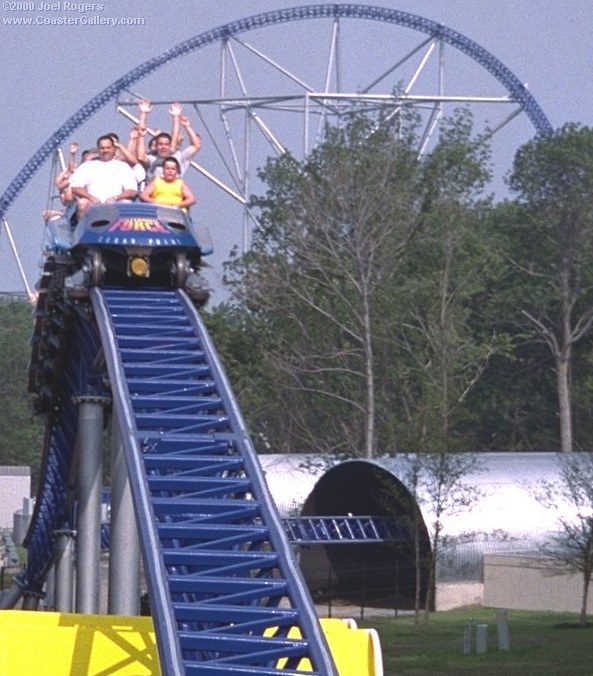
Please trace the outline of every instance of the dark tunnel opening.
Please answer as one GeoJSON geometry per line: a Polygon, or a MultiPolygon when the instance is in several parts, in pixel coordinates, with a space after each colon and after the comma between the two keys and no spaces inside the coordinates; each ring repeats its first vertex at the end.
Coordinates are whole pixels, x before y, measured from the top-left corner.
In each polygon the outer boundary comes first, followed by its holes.
{"type": "MultiPolygon", "coordinates": [[[[418,524],[419,561],[426,562],[430,548],[429,536],[420,512],[410,492],[392,473],[368,461],[352,460],[332,468],[319,480],[303,506],[302,516],[368,516],[392,518],[404,533],[396,542],[349,542],[303,546],[300,551],[300,562],[304,577],[314,598],[320,602],[331,598],[359,604],[410,610],[415,607],[416,579],[414,523],[418,524]]],[[[420,597],[422,605],[426,596],[427,574],[425,566],[420,565],[420,597]]]]}

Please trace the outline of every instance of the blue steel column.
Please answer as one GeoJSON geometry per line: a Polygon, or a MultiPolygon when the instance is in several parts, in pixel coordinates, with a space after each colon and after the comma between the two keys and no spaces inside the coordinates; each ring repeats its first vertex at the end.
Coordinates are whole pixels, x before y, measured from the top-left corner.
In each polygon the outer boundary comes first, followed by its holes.
{"type": "Polygon", "coordinates": [[[109,402],[109,398],[93,396],[81,396],[74,399],[75,403],[79,405],[78,430],[79,464],[78,470],[79,496],[77,522],[77,557],[76,612],[94,614],[99,613],[100,591],[100,532],[102,465],[102,442],[104,411],[104,406],[109,402]]]}
{"type": "Polygon", "coordinates": [[[138,615],[140,611],[140,545],[129,478],[117,416],[114,413],[112,426],[111,491],[110,540],[108,614],[125,615],[138,615]]]}

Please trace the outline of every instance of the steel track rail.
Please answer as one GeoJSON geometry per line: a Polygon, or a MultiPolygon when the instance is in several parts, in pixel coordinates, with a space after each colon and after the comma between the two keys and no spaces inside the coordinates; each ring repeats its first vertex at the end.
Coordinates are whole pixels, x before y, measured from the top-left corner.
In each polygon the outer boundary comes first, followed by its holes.
{"type": "Polygon", "coordinates": [[[129,472],[163,674],[270,674],[274,673],[336,675],[336,670],[310,598],[292,554],[231,388],[200,316],[183,292],[150,290],[145,292],[108,289],[91,289],[91,303],[100,336],[129,472]]]}

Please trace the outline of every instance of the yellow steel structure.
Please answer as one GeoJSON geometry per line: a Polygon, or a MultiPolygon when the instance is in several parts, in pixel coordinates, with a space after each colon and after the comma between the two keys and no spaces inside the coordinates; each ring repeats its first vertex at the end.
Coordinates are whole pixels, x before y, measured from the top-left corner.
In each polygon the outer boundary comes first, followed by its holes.
{"type": "MultiPolygon", "coordinates": [[[[108,674],[123,676],[160,676],[160,671],[153,623],[151,617],[138,617],[58,613],[15,610],[2,610],[0,614],[0,675],[5,676],[22,676],[26,674],[50,674],[54,676],[98,676],[108,674]]],[[[329,618],[320,620],[340,676],[383,676],[381,653],[377,633],[371,629],[357,629],[355,622],[329,618]]],[[[278,664],[279,675],[283,664],[278,664]]],[[[301,669],[307,669],[307,664],[302,664],[301,669]]]]}

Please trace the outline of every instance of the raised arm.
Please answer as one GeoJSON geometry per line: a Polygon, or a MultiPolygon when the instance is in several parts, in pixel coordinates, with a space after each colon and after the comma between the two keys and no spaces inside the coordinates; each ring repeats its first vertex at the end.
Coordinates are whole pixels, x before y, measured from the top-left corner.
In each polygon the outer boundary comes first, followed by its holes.
{"type": "Polygon", "coordinates": [[[180,133],[180,118],[182,111],[182,105],[178,102],[174,102],[169,109],[168,113],[169,112],[172,118],[171,140],[171,144],[172,150],[176,150],[179,146],[181,134],[180,133]]]}
{"type": "Polygon", "coordinates": [[[186,130],[189,141],[189,146],[183,151],[185,156],[188,158],[196,154],[202,148],[202,140],[200,135],[192,128],[190,120],[185,116],[179,116],[179,122],[186,130]]]}
{"type": "Polygon", "coordinates": [[[130,130],[129,138],[127,148],[130,153],[136,158],[136,161],[138,161],[138,148],[140,137],[138,126],[133,126],[130,130]]]}
{"type": "Polygon", "coordinates": [[[72,172],[69,171],[69,169],[64,169],[57,175],[55,180],[55,184],[59,191],[61,191],[69,187],[69,179],[72,172]]]}
{"type": "Polygon", "coordinates": [[[138,159],[135,153],[131,152],[129,148],[130,142],[127,147],[117,141],[114,141],[114,145],[120,153],[126,163],[132,167],[138,163],[138,159]]]}
{"type": "Polygon", "coordinates": [[[138,161],[146,168],[149,164],[149,159],[146,152],[145,143],[145,137],[147,133],[147,119],[148,115],[152,110],[152,106],[149,101],[142,100],[138,102],[139,108],[138,137],[136,155],[138,161]]]}
{"type": "Polygon", "coordinates": [[[147,119],[148,115],[153,109],[152,104],[147,100],[140,100],[138,104],[139,108],[139,117],[138,126],[146,128],[147,126],[147,119]]]}
{"type": "Polygon", "coordinates": [[[78,143],[75,142],[70,144],[69,149],[69,157],[67,165],[67,170],[70,174],[74,173],[77,166],[76,157],[79,147],[78,143]]]}

